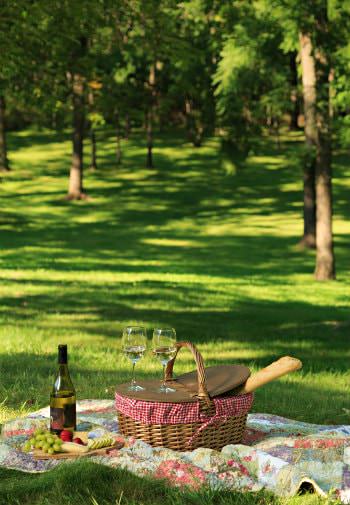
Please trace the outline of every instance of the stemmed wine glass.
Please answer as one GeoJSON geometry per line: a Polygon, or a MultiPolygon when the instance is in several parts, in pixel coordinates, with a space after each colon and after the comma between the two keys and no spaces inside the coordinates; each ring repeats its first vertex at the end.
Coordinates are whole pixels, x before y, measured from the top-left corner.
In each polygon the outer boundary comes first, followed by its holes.
{"type": "Polygon", "coordinates": [[[122,348],[123,352],[127,358],[131,359],[132,365],[132,379],[128,390],[133,391],[141,391],[145,389],[141,386],[137,384],[135,377],[135,366],[138,361],[142,358],[146,350],[147,344],[147,340],[146,331],[144,327],[140,326],[129,326],[123,329],[122,348]]]}
{"type": "Polygon", "coordinates": [[[171,393],[175,392],[175,389],[171,388],[166,385],[165,376],[165,369],[168,362],[175,356],[176,352],[176,333],[174,328],[155,328],[153,332],[153,341],[152,345],[153,349],[153,353],[158,359],[161,363],[163,367],[163,380],[158,392],[163,393],[171,393]]]}

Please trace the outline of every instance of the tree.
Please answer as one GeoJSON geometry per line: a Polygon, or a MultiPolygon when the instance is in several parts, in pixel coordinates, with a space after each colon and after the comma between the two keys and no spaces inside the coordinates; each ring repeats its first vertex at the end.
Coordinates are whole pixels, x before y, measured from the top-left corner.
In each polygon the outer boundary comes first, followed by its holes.
{"type": "Polygon", "coordinates": [[[298,55],[297,51],[291,51],[289,57],[290,63],[291,83],[292,87],[291,92],[291,100],[292,104],[290,126],[290,130],[299,130],[299,123],[298,123],[300,112],[300,104],[299,87],[298,82],[299,84],[298,68],[297,59],[298,55]]]}
{"type": "Polygon", "coordinates": [[[316,162],[315,171],[316,197],[316,256],[315,279],[320,280],[330,280],[335,278],[335,260],[333,248],[332,219],[332,179],[331,158],[332,154],[331,145],[331,131],[329,79],[331,69],[330,58],[330,48],[328,42],[329,32],[331,28],[329,22],[327,0],[319,2],[319,7],[316,13],[315,26],[315,57],[317,82],[317,110],[316,114],[317,130],[316,162]]]}
{"type": "Polygon", "coordinates": [[[234,151],[243,157],[247,155],[261,133],[262,129],[267,126],[270,130],[277,134],[282,117],[291,105],[290,98],[291,89],[290,68],[289,62],[280,46],[283,39],[282,30],[278,22],[270,13],[269,9],[263,10],[261,4],[257,10],[256,5],[246,4],[240,8],[235,3],[221,8],[222,29],[227,31],[214,77],[218,121],[225,134],[224,144],[230,143],[234,151]]]}
{"type": "Polygon", "coordinates": [[[303,237],[300,243],[304,246],[314,248],[316,244],[316,200],[315,177],[316,150],[317,142],[316,107],[316,71],[311,38],[309,34],[300,32],[299,36],[300,44],[300,54],[302,73],[303,96],[304,112],[304,130],[306,147],[303,160],[304,204],[304,232],[303,237]]]}
{"type": "Polygon", "coordinates": [[[72,147],[72,160],[69,175],[69,181],[67,199],[72,200],[87,198],[84,186],[84,139],[86,127],[87,105],[87,83],[94,78],[95,69],[99,55],[102,51],[99,33],[106,26],[110,25],[110,9],[116,6],[107,0],[88,0],[74,4],[66,0],[54,3],[47,10],[45,21],[45,38],[47,42],[46,77],[51,84],[53,90],[57,90],[56,100],[66,99],[71,105],[72,147]],[[53,76],[50,71],[53,66],[55,70],[53,76]],[[60,87],[54,86],[60,80],[60,87]]]}
{"type": "Polygon", "coordinates": [[[2,95],[0,95],[0,171],[10,171],[7,155],[6,131],[5,114],[5,97],[2,95]]]}
{"type": "Polygon", "coordinates": [[[6,135],[7,131],[6,122],[6,106],[8,97],[15,96],[20,101],[25,96],[24,104],[33,103],[32,93],[30,89],[36,73],[36,61],[42,54],[43,43],[40,36],[41,2],[37,1],[34,5],[30,5],[24,0],[13,0],[2,5],[0,20],[0,171],[10,171],[8,156],[6,135]]]}
{"type": "Polygon", "coordinates": [[[349,22],[348,1],[342,3],[330,2],[333,20],[329,18],[329,6],[327,0],[314,0],[310,3],[299,0],[290,0],[286,1],[277,1],[272,15],[277,19],[283,28],[284,40],[282,46],[286,50],[294,49],[299,40],[300,48],[304,104],[306,149],[304,168],[304,236],[302,241],[307,245],[312,246],[316,237],[316,255],[315,276],[316,280],[330,280],[335,278],[335,260],[333,248],[332,221],[332,203],[331,140],[330,95],[329,78],[331,71],[331,57],[344,43],[345,37],[339,37],[338,33],[344,34],[344,27],[349,22]],[[316,206],[316,227],[314,215],[316,206]]]}
{"type": "Polygon", "coordinates": [[[201,147],[204,135],[213,133],[215,126],[215,108],[214,89],[212,78],[221,45],[221,19],[216,16],[212,2],[198,2],[194,0],[189,0],[182,3],[181,22],[179,32],[182,42],[177,44],[177,52],[174,58],[171,58],[170,71],[171,76],[168,91],[168,110],[175,106],[184,114],[186,131],[188,140],[196,147],[201,147]]]}
{"type": "Polygon", "coordinates": [[[72,95],[73,113],[72,117],[73,137],[73,145],[72,162],[70,170],[69,182],[69,186],[67,198],[73,200],[87,198],[83,188],[83,141],[84,137],[85,115],[84,84],[84,77],[79,73],[77,72],[70,76],[72,95]]]}

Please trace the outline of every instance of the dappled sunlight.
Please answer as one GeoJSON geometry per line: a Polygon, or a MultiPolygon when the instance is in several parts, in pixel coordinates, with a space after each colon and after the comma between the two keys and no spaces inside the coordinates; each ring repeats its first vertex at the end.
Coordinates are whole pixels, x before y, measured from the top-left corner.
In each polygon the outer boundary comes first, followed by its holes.
{"type": "MultiPolygon", "coordinates": [[[[130,367],[120,354],[121,330],[126,324],[145,324],[149,339],[155,325],[175,326],[179,339],[190,339],[198,344],[207,364],[242,363],[256,370],[285,354],[294,354],[304,361],[304,372],[266,388],[257,394],[255,410],[267,411],[278,406],[278,414],[289,414],[291,401],[296,403],[302,394],[309,394],[313,408],[307,415],[309,420],[316,421],[333,417],[326,403],[335,397],[339,412],[334,415],[337,421],[345,420],[341,408],[346,405],[349,386],[345,379],[348,368],[348,319],[350,278],[347,271],[350,228],[345,218],[346,191],[342,183],[348,169],[336,180],[340,205],[335,210],[336,250],[340,282],[320,284],[313,281],[314,251],[300,251],[297,246],[302,230],[301,182],[292,159],[297,145],[286,138],[283,152],[276,151],[268,142],[232,176],[227,176],[220,166],[217,139],[208,139],[202,148],[195,150],[179,137],[160,137],[155,149],[156,170],[145,170],[145,148],[139,136],[122,142],[123,165],[114,166],[114,144],[111,138],[104,141],[99,132],[98,171],[86,173],[86,186],[91,200],[76,202],[65,202],[69,143],[45,132],[31,135],[19,133],[9,137],[13,147],[13,172],[5,177],[0,224],[2,229],[0,275],[2,286],[0,317],[1,358],[6,378],[0,389],[1,398],[8,395],[5,417],[29,398],[36,398],[32,408],[47,404],[47,384],[51,379],[55,348],[62,341],[69,343],[73,373],[80,397],[104,397],[119,382],[130,380],[130,367]]],[[[139,378],[160,377],[160,365],[148,354],[138,367],[139,378]]],[[[183,352],[176,365],[176,374],[195,368],[191,356],[183,352]]],[[[296,416],[302,417],[301,407],[295,407],[296,416]]]]}

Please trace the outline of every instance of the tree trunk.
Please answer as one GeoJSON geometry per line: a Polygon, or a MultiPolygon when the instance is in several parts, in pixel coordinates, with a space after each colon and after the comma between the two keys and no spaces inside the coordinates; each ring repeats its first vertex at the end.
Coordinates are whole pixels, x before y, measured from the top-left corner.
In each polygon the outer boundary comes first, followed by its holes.
{"type": "Polygon", "coordinates": [[[298,89],[298,75],[296,58],[297,54],[296,52],[292,52],[290,56],[291,85],[292,88],[290,97],[292,104],[291,114],[290,129],[293,130],[299,130],[298,120],[300,111],[300,103],[298,89]]]}
{"type": "MultiPolygon", "coordinates": [[[[96,135],[92,120],[91,122],[90,120],[90,130],[91,152],[91,159],[90,170],[94,171],[97,170],[97,146],[96,135]]],[[[88,101],[90,113],[94,111],[94,95],[92,90],[90,89],[88,93],[88,101]]]]}
{"type": "Polygon", "coordinates": [[[192,102],[190,98],[185,98],[185,103],[186,125],[188,139],[193,145],[195,147],[200,147],[202,143],[203,137],[204,128],[203,128],[202,124],[197,125],[196,122],[195,114],[193,110],[192,102]]]}
{"type": "MultiPolygon", "coordinates": [[[[315,172],[316,178],[316,199],[317,203],[316,220],[316,257],[315,278],[322,281],[335,279],[335,260],[333,248],[332,219],[332,182],[331,159],[331,147],[329,93],[329,83],[330,67],[326,51],[324,51],[322,46],[317,48],[316,55],[317,93],[317,120],[318,136],[316,162],[315,172]]],[[[326,3],[318,19],[318,30],[320,41],[327,41],[328,29],[327,8],[326,3]]]]}
{"type": "Polygon", "coordinates": [[[153,159],[153,122],[155,101],[156,91],[155,87],[156,83],[156,71],[155,64],[152,64],[150,68],[149,81],[150,91],[151,89],[150,98],[150,102],[146,116],[146,121],[147,143],[147,149],[146,168],[154,168],[153,159]]]}
{"type": "Polygon", "coordinates": [[[130,135],[131,129],[131,125],[129,113],[126,113],[125,118],[125,129],[124,136],[125,140],[128,140],[130,135]]]}
{"type": "Polygon", "coordinates": [[[193,131],[193,127],[192,106],[191,101],[188,97],[185,100],[185,109],[186,127],[187,137],[190,142],[193,142],[193,136],[194,138],[193,131]]]}
{"type": "Polygon", "coordinates": [[[316,234],[316,259],[315,278],[318,280],[328,280],[335,279],[335,261],[333,247],[332,224],[332,203],[331,158],[331,149],[329,140],[324,138],[318,147],[318,151],[316,161],[316,187],[317,209],[316,234]]]}
{"type": "Polygon", "coordinates": [[[300,244],[306,247],[314,248],[316,243],[316,205],[315,182],[315,153],[317,142],[316,107],[316,75],[312,44],[309,34],[302,33],[299,37],[300,39],[300,49],[302,72],[302,76],[305,124],[304,128],[307,153],[304,160],[303,169],[304,193],[304,233],[300,244]]]}
{"type": "Polygon", "coordinates": [[[94,128],[91,125],[90,130],[91,150],[91,162],[90,169],[93,171],[97,170],[97,154],[96,156],[97,147],[96,136],[94,128]]]}
{"type": "Polygon", "coordinates": [[[115,129],[116,135],[116,159],[117,165],[120,165],[121,163],[122,155],[121,151],[120,134],[120,130],[119,115],[117,112],[115,116],[116,120],[116,125],[115,129]]]}
{"type": "Polygon", "coordinates": [[[150,106],[149,109],[146,114],[146,121],[147,143],[147,150],[146,167],[149,168],[154,168],[153,161],[152,148],[153,150],[153,129],[152,131],[153,115],[152,106],[150,106]]]}
{"type": "Polygon", "coordinates": [[[0,95],[0,171],[9,171],[10,169],[7,156],[7,148],[6,135],[5,112],[5,100],[4,96],[0,95]]]}
{"type": "Polygon", "coordinates": [[[85,117],[84,110],[84,86],[82,76],[78,74],[73,74],[72,79],[73,123],[73,144],[72,163],[70,171],[68,199],[81,199],[86,197],[83,187],[83,148],[84,126],[85,117]]]}

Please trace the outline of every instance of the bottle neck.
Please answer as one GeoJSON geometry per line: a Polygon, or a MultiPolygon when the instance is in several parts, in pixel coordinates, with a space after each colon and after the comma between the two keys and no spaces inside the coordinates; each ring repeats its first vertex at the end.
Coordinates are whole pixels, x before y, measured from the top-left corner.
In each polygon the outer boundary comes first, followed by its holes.
{"type": "Polygon", "coordinates": [[[58,348],[58,363],[59,365],[63,364],[67,365],[68,361],[68,354],[67,345],[59,345],[58,348]]]}

